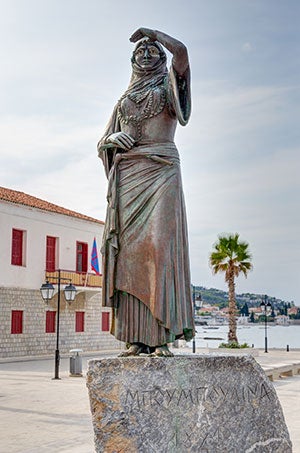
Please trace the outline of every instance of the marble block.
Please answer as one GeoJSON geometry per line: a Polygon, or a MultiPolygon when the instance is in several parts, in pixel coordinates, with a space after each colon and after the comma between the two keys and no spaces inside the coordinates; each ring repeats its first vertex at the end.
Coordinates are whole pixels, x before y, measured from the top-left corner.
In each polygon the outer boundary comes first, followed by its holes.
{"type": "Polygon", "coordinates": [[[170,358],[158,358],[142,357],[97,359],[89,361],[87,380],[95,437],[95,452],[116,453],[184,453],[188,452],[203,453],[285,453],[292,452],[291,443],[281,407],[272,383],[268,379],[259,364],[249,355],[180,355],[170,358]]]}

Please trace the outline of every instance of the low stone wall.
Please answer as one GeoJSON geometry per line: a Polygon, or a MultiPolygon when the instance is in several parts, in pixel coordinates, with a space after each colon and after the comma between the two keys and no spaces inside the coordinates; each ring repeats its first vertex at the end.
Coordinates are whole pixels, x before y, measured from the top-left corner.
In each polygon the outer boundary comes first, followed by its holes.
{"type": "Polygon", "coordinates": [[[254,357],[258,357],[259,355],[259,350],[255,348],[209,348],[209,353],[220,354],[232,354],[236,355],[243,354],[249,354],[254,357]]]}
{"type": "MultiPolygon", "coordinates": [[[[56,346],[56,325],[54,333],[45,333],[45,324],[46,310],[57,310],[57,294],[47,306],[42,299],[39,290],[34,290],[15,288],[0,288],[1,319],[0,328],[0,357],[16,357],[40,355],[45,355],[54,353],[56,346]],[[23,334],[11,334],[11,310],[23,310],[23,334]]],[[[61,353],[68,353],[70,349],[79,348],[85,351],[97,351],[120,348],[120,344],[110,333],[101,331],[101,311],[110,311],[101,307],[101,293],[84,291],[78,293],[74,302],[69,305],[65,302],[63,294],[61,296],[59,348],[61,353]],[[75,332],[75,311],[84,311],[85,315],[84,332],[75,332]]]]}
{"type": "Polygon", "coordinates": [[[292,447],[280,404],[275,391],[272,385],[261,368],[252,356],[220,355],[205,355],[200,356],[178,355],[172,358],[158,358],[142,357],[90,360],[87,378],[95,436],[95,444],[96,452],[143,453],[197,453],[227,452],[238,453],[292,453],[292,447]]]}

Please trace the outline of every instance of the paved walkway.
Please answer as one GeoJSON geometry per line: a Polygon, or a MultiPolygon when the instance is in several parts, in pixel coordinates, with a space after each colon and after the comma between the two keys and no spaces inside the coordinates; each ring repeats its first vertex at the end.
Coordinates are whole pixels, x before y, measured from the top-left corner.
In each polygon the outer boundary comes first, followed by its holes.
{"type": "MultiPolygon", "coordinates": [[[[54,372],[54,356],[50,359],[20,360],[0,359],[0,453],[94,453],[93,435],[87,390],[84,377],[69,377],[69,358],[62,358],[60,366],[60,374],[61,380],[52,380],[54,372]]],[[[300,375],[288,377],[275,381],[274,385],[283,409],[287,424],[293,444],[293,453],[300,453],[300,375]]],[[[300,363],[300,351],[287,351],[270,350],[268,354],[261,351],[256,359],[263,367],[268,368],[284,363],[300,363]]],[[[87,362],[92,356],[83,356],[83,372],[87,367],[87,362]]],[[[93,355],[98,357],[108,355],[113,357],[117,353],[102,353],[93,355]]],[[[205,353],[205,350],[197,350],[197,353],[205,353]]]]}

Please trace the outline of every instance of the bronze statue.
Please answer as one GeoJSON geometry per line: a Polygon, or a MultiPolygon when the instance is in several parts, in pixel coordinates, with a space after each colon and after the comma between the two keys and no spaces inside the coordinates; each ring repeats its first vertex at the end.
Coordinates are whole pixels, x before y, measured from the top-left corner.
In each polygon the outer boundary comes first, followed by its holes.
{"type": "Polygon", "coordinates": [[[129,347],[121,356],[137,355],[144,353],[159,356],[172,356],[167,344],[179,338],[191,339],[195,333],[191,297],[186,217],[180,170],[180,161],[174,138],[177,121],[182,125],[187,125],[191,110],[190,87],[190,73],[187,49],[181,42],[162,32],[140,27],[130,38],[131,42],[137,43],[132,56],[132,76],[128,87],[117,103],[103,137],[98,144],[99,155],[103,162],[108,180],[108,205],[102,249],[103,261],[103,306],[114,307],[111,332],[117,339],[127,343],[129,347]],[[173,55],[170,71],[166,69],[166,56],[163,46],[173,55]]]}

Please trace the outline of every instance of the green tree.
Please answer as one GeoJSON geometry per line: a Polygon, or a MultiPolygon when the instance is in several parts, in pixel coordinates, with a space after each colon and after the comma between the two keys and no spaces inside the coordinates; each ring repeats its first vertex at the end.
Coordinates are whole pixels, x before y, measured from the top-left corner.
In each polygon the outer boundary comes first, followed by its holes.
{"type": "Polygon", "coordinates": [[[272,304],[271,314],[272,315],[270,315],[273,320],[273,322],[276,316],[274,309],[274,307],[272,304]]]}
{"type": "Polygon", "coordinates": [[[249,316],[249,310],[248,305],[245,301],[245,303],[241,309],[241,311],[240,309],[241,315],[248,316],[249,316]]]}
{"type": "Polygon", "coordinates": [[[235,279],[242,273],[247,277],[248,272],[252,269],[251,259],[251,255],[248,249],[249,246],[247,242],[241,241],[239,239],[239,234],[232,234],[220,235],[217,242],[213,245],[213,250],[210,256],[210,265],[214,274],[221,273],[225,273],[225,280],[228,285],[229,301],[228,305],[229,311],[229,323],[228,342],[230,343],[234,342],[238,343],[237,335],[236,316],[235,283],[235,279]]]}

